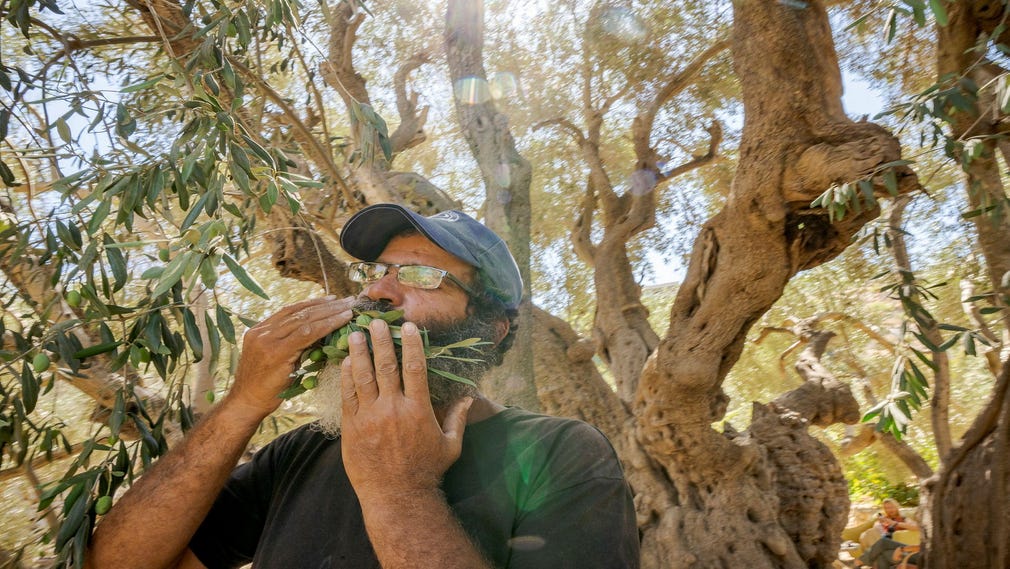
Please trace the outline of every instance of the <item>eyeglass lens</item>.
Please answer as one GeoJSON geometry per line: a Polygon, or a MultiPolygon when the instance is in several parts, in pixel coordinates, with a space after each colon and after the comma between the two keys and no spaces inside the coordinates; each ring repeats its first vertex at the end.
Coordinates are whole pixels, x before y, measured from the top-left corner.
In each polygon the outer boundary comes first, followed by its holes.
{"type": "Polygon", "coordinates": [[[350,278],[356,282],[367,283],[376,281],[384,277],[391,267],[397,268],[397,279],[400,283],[417,288],[426,289],[434,289],[439,287],[447,271],[432,267],[420,265],[399,265],[364,262],[360,262],[350,265],[350,278]]]}

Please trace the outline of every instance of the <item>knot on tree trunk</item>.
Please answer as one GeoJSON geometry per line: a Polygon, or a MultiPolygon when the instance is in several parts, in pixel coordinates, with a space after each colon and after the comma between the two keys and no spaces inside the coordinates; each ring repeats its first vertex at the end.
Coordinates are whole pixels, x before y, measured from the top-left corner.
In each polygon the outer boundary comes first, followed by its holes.
{"type": "Polygon", "coordinates": [[[337,259],[324,244],[322,238],[302,220],[294,217],[283,207],[275,207],[270,215],[271,225],[277,229],[268,233],[272,250],[272,263],[281,276],[319,284],[324,287],[326,293],[341,296],[354,294],[357,288],[347,277],[344,263],[337,259]]]}
{"type": "Polygon", "coordinates": [[[807,422],[793,412],[777,410],[775,406],[755,403],[749,434],[766,450],[766,459],[774,473],[772,480],[779,507],[777,518],[795,546],[798,553],[808,567],[827,567],[835,559],[841,542],[841,533],[846,524],[849,507],[848,486],[837,461],[827,447],[807,432],[807,422]]]}
{"type": "Polygon", "coordinates": [[[414,211],[426,216],[435,214],[450,209],[460,209],[461,203],[453,198],[422,176],[413,172],[406,172],[392,171],[385,174],[388,186],[402,197],[403,201],[414,211]]]}
{"type": "Polygon", "coordinates": [[[870,123],[835,122],[818,134],[819,141],[800,148],[798,157],[782,172],[782,199],[786,209],[786,236],[797,271],[814,267],[836,256],[850,244],[852,236],[868,222],[879,215],[880,209],[877,200],[899,193],[906,193],[920,188],[915,173],[906,165],[888,165],[901,159],[901,148],[898,140],[880,126],[870,123]],[[847,195],[844,215],[830,214],[838,195],[847,195]],[[814,209],[810,203],[832,188],[836,189],[835,197],[814,209]]]}
{"type": "Polygon", "coordinates": [[[289,227],[275,233],[273,238],[274,248],[272,258],[273,264],[281,276],[301,280],[315,281],[319,271],[319,257],[324,247],[318,239],[314,239],[310,231],[304,228],[296,227],[289,227]]]}
{"type": "MultiPolygon", "coordinates": [[[[839,184],[873,176],[881,165],[900,159],[901,155],[900,142],[890,133],[874,123],[840,123],[823,135],[823,141],[812,144],[803,149],[794,163],[785,170],[783,180],[783,198],[791,209],[802,209],[832,185],[839,184]]],[[[909,167],[900,167],[900,175],[914,175],[909,167]]]]}
{"type": "Polygon", "coordinates": [[[848,384],[832,378],[815,378],[806,381],[799,387],[778,397],[768,405],[772,410],[783,415],[792,412],[811,424],[824,427],[837,423],[853,424],[859,421],[861,416],[858,403],[852,394],[848,384]]]}
{"type": "Polygon", "coordinates": [[[792,327],[792,332],[806,344],[795,365],[796,370],[805,381],[801,386],[780,396],[769,404],[772,409],[782,415],[792,411],[807,422],[823,427],[839,422],[850,424],[858,422],[861,416],[858,403],[852,394],[850,387],[847,383],[837,380],[829,370],[823,366],[820,360],[828,344],[835,334],[829,330],[819,330],[819,324],[829,315],[820,315],[801,320],[792,327]]]}
{"type": "Polygon", "coordinates": [[[587,339],[582,339],[570,345],[566,351],[566,355],[569,361],[573,363],[589,362],[596,353],[595,343],[587,339]]]}

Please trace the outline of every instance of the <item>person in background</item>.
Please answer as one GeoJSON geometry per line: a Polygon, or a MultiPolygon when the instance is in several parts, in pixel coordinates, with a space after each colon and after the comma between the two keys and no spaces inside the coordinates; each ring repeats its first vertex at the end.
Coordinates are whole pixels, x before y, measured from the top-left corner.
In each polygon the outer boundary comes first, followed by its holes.
{"type": "Polygon", "coordinates": [[[479,383],[481,374],[499,363],[510,346],[523,287],[516,263],[502,240],[483,225],[457,210],[424,217],[397,205],[381,204],[362,209],[346,223],[340,236],[343,249],[362,261],[350,264],[349,278],[364,285],[360,297],[308,299],[285,308],[247,331],[231,391],[184,439],[137,481],[99,523],[87,553],[86,568],[225,568],[251,563],[258,568],[489,568],[542,569],[638,568],[639,540],[632,495],[613,447],[597,429],[579,421],[540,415],[494,403],[474,387],[429,372],[420,330],[424,327],[433,346],[478,337],[489,343],[471,362],[436,358],[431,365],[479,383]],[[235,466],[261,421],[277,408],[305,349],[352,320],[354,310],[403,310],[400,363],[388,323],[376,318],[369,326],[369,339],[361,331],[349,335],[349,353],[339,369],[339,380],[316,388],[340,417],[298,428],[277,438],[240,466],[235,466]]]}
{"type": "Polygon", "coordinates": [[[918,562],[920,545],[908,545],[884,536],[877,540],[868,551],[859,557],[860,563],[865,567],[870,567],[874,569],[891,569],[908,563],[914,564],[918,562]]]}
{"type": "Polygon", "coordinates": [[[874,524],[861,535],[859,540],[864,551],[869,551],[876,542],[883,537],[892,538],[897,530],[919,531],[919,525],[913,518],[902,515],[898,502],[892,498],[885,498],[882,502],[882,511],[878,513],[874,524]]]}

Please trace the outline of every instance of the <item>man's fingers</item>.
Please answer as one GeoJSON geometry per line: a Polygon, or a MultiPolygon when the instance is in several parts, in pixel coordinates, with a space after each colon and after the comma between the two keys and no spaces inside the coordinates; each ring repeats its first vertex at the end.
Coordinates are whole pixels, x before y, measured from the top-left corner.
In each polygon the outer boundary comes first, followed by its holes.
{"type": "Polygon", "coordinates": [[[403,389],[406,397],[413,400],[428,402],[430,398],[427,375],[427,364],[424,352],[422,339],[415,324],[411,322],[406,322],[401,327],[403,382],[403,389]]]}
{"type": "Polygon", "coordinates": [[[278,321],[275,333],[279,339],[284,340],[302,341],[310,336],[313,341],[350,321],[352,314],[349,303],[334,301],[329,303],[311,305],[289,314],[285,318],[278,321]]]}
{"type": "Polygon", "coordinates": [[[349,322],[353,315],[351,310],[340,312],[315,315],[312,319],[301,322],[296,328],[288,330],[286,334],[276,339],[282,347],[292,346],[302,349],[308,346],[349,322]]]}
{"type": "Polygon", "coordinates": [[[329,332],[347,323],[352,316],[351,308],[353,304],[353,298],[339,299],[325,297],[301,302],[286,307],[247,331],[244,341],[265,342],[273,344],[283,342],[282,346],[272,346],[287,349],[293,344],[300,347],[304,347],[329,332]]]}
{"type": "Polygon", "coordinates": [[[369,326],[372,343],[374,368],[376,381],[380,395],[400,393],[400,374],[394,344],[387,323],[380,319],[374,319],[369,326]]]}
{"type": "Polygon", "coordinates": [[[358,411],[358,402],[356,388],[352,375],[352,367],[350,358],[345,358],[341,363],[341,372],[340,376],[343,413],[344,416],[353,416],[358,411]]]}
{"type": "Polygon", "coordinates": [[[301,301],[288,305],[282,308],[268,318],[257,325],[263,325],[269,323],[270,321],[284,319],[295,313],[307,308],[310,308],[317,305],[323,305],[335,302],[339,299],[333,296],[326,296],[324,297],[314,298],[301,301]]]}
{"type": "Polygon", "coordinates": [[[378,397],[378,389],[374,373],[371,354],[368,348],[367,341],[364,333],[355,331],[349,335],[349,356],[345,360],[350,360],[351,374],[359,403],[370,403],[378,397]]]}

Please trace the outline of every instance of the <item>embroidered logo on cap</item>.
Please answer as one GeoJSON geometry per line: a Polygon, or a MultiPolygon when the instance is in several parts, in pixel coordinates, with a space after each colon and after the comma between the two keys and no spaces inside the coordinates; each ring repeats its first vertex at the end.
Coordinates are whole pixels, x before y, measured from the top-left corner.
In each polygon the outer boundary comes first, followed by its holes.
{"type": "Polygon", "coordinates": [[[452,222],[460,221],[460,215],[455,211],[444,211],[434,215],[430,219],[441,219],[452,222]]]}

